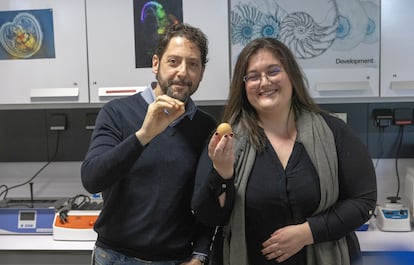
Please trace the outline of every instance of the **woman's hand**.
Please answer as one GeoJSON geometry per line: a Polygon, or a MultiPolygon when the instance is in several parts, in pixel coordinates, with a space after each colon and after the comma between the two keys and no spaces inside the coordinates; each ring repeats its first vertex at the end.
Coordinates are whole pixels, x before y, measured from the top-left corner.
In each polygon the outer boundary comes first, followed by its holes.
{"type": "Polygon", "coordinates": [[[304,246],[308,245],[313,244],[313,236],[309,225],[306,221],[305,223],[297,225],[293,225],[287,226],[277,230],[271,234],[270,238],[263,243],[262,255],[265,255],[268,260],[274,259],[278,262],[282,262],[286,260],[301,250],[304,246]]]}
{"type": "Polygon", "coordinates": [[[212,137],[209,143],[208,150],[208,154],[213,163],[213,166],[220,176],[225,179],[229,179],[233,176],[234,170],[234,164],[235,160],[234,151],[234,137],[233,133],[225,134],[221,136],[221,135],[216,132],[212,137]]]}

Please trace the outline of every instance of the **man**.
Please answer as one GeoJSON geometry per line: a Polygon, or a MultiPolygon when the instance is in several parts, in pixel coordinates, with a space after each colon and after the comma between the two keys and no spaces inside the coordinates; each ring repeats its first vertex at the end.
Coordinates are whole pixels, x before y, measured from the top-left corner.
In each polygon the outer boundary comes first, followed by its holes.
{"type": "Polygon", "coordinates": [[[152,59],[152,68],[157,81],[141,93],[111,101],[103,106],[97,118],[89,149],[81,168],[82,183],[88,192],[93,193],[102,192],[104,202],[102,211],[95,225],[95,230],[98,234],[93,257],[94,264],[149,264],[155,265],[178,264],[206,264],[213,230],[197,223],[190,208],[197,162],[203,147],[216,125],[216,121],[208,114],[197,108],[190,97],[197,89],[202,78],[207,61],[208,41],[205,35],[198,29],[186,24],[177,24],[167,28],[165,33],[160,39],[152,59]]]}

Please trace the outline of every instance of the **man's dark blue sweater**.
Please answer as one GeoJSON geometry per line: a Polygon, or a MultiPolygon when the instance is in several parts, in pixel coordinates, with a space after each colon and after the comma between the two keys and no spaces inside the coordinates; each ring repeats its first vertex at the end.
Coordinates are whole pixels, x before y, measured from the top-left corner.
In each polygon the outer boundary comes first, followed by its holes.
{"type": "Polygon", "coordinates": [[[172,260],[188,258],[192,252],[208,253],[212,230],[196,223],[190,207],[195,175],[198,159],[204,146],[208,141],[216,125],[216,120],[198,108],[192,120],[187,116],[157,136],[147,146],[142,146],[134,134],[142,125],[148,106],[141,94],[135,95],[111,101],[103,106],[97,118],[89,149],[81,169],[82,182],[87,191],[92,193],[103,192],[104,206],[95,226],[98,237],[96,245],[118,251],[126,255],[146,260],[172,260]]]}

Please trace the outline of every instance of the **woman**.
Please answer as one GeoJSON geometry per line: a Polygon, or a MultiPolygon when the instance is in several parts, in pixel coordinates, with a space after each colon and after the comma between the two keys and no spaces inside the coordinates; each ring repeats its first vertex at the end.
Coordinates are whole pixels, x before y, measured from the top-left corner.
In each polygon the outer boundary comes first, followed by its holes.
{"type": "Polygon", "coordinates": [[[304,75],[290,50],[281,42],[269,37],[252,40],[241,52],[236,63],[227,105],[223,114],[223,120],[232,124],[233,132],[222,137],[216,133],[211,139],[199,163],[196,179],[196,191],[193,197],[192,206],[198,219],[211,227],[224,225],[223,263],[233,265],[292,264],[354,264],[360,255],[359,243],[353,231],[369,219],[375,209],[377,193],[375,172],[367,149],[350,128],[341,120],[320,109],[309,96],[304,75]]]}

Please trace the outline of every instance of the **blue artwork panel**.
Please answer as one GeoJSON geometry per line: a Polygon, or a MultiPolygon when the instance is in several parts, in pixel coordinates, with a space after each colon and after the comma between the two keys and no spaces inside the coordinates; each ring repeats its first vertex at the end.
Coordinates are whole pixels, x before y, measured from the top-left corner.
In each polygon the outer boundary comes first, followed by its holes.
{"type": "Polygon", "coordinates": [[[0,12],[0,60],[21,59],[55,58],[54,34],[53,27],[53,9],[40,9],[38,10],[1,11],[0,12]]]}

